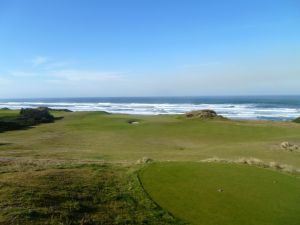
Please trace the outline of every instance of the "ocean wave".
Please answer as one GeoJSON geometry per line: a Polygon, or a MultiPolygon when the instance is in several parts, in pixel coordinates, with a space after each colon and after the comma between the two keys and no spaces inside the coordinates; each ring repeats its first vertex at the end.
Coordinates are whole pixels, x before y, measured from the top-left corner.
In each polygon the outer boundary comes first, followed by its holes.
{"type": "Polygon", "coordinates": [[[100,102],[83,102],[79,103],[73,102],[29,102],[31,101],[15,102],[11,101],[9,102],[4,102],[0,103],[0,108],[6,108],[15,109],[35,107],[50,107],[56,109],[68,109],[74,111],[105,111],[110,113],[133,114],[147,115],[170,114],[182,114],[188,111],[196,110],[209,109],[215,110],[219,114],[229,118],[240,119],[256,119],[279,120],[289,120],[298,117],[300,114],[300,108],[295,108],[263,107],[259,104],[201,104],[181,103],[177,104],[165,103],[122,103],[100,102]]]}

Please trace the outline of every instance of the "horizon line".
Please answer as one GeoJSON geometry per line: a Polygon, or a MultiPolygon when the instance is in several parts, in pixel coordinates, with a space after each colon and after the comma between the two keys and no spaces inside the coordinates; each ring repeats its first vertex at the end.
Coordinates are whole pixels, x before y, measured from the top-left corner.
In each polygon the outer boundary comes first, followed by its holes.
{"type": "Polygon", "coordinates": [[[199,98],[222,97],[300,97],[300,94],[280,94],[282,95],[276,94],[258,94],[260,95],[254,94],[249,94],[247,95],[175,95],[155,96],[106,96],[100,96],[80,97],[73,97],[69,96],[65,97],[26,97],[22,98],[18,97],[8,98],[0,98],[0,100],[23,100],[28,99],[32,100],[45,99],[85,99],[91,98],[89,99],[96,98],[199,98]]]}

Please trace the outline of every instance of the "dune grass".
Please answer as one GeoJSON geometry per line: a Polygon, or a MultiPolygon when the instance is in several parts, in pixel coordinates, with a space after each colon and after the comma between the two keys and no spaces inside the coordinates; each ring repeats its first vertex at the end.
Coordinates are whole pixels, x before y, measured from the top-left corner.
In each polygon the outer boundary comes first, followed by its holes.
{"type": "Polygon", "coordinates": [[[300,179],[294,176],[252,166],[244,165],[213,163],[184,163],[158,163],[150,166],[143,170],[140,174],[143,186],[154,200],[164,208],[181,219],[196,225],[213,225],[217,224],[228,225],[263,225],[267,224],[278,225],[286,224],[293,225],[299,224],[300,218],[300,179]]]}

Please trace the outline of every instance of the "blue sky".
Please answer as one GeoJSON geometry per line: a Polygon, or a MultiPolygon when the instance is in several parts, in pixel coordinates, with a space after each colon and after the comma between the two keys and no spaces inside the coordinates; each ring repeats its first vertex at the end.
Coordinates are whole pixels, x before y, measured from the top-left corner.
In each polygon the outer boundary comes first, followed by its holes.
{"type": "Polygon", "coordinates": [[[195,0],[102,0],[25,0],[1,0],[0,5],[0,98],[45,97],[129,96],[253,95],[276,94],[300,94],[300,0],[213,0],[209,1],[195,0]]]}

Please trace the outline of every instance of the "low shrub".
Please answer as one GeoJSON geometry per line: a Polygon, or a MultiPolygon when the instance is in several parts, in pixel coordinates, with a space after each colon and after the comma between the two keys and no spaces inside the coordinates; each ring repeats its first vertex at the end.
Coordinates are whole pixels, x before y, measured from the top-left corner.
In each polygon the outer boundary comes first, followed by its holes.
{"type": "Polygon", "coordinates": [[[294,118],[293,122],[298,123],[300,123],[300,117],[299,117],[295,119],[294,118]]]}
{"type": "Polygon", "coordinates": [[[19,114],[18,116],[8,117],[4,117],[0,118],[0,132],[12,130],[24,129],[29,127],[43,123],[50,123],[54,122],[56,118],[52,115],[50,113],[48,109],[46,108],[38,108],[36,109],[29,108],[25,109],[21,109],[19,114]]]}
{"type": "Polygon", "coordinates": [[[55,119],[54,116],[52,116],[47,108],[39,108],[35,109],[31,108],[24,109],[22,108],[20,112],[20,117],[25,120],[28,121],[33,125],[41,123],[49,123],[54,122],[55,119]]]}

